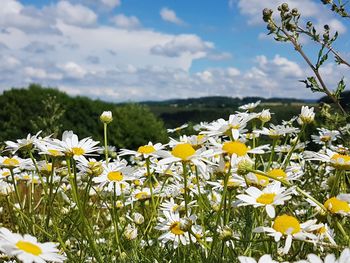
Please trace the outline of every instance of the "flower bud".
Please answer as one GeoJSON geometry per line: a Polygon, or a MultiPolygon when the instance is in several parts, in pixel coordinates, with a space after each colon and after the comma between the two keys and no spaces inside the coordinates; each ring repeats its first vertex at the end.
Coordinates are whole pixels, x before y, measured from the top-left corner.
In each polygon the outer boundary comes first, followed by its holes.
{"type": "Polygon", "coordinates": [[[144,223],[144,216],[142,214],[138,213],[134,213],[133,218],[133,219],[135,223],[135,224],[140,225],[144,223]]]}
{"type": "Polygon", "coordinates": [[[136,238],[137,238],[138,232],[136,227],[132,226],[129,224],[128,224],[125,229],[123,234],[124,236],[127,240],[132,240],[136,238]]]}
{"type": "Polygon", "coordinates": [[[288,12],[289,11],[289,7],[287,3],[284,3],[281,5],[281,9],[286,12],[288,12]]]}
{"type": "Polygon", "coordinates": [[[271,114],[268,108],[267,110],[263,110],[259,115],[258,117],[260,121],[265,122],[263,123],[270,121],[271,119],[271,114]]]}
{"type": "Polygon", "coordinates": [[[108,124],[113,121],[112,112],[110,111],[104,111],[100,116],[100,120],[104,123],[108,124]]]}
{"type": "Polygon", "coordinates": [[[233,237],[233,233],[232,229],[227,226],[224,226],[219,232],[219,239],[225,241],[229,240],[233,237]]]}
{"type": "Polygon", "coordinates": [[[314,109],[313,107],[309,108],[308,106],[303,106],[301,110],[301,115],[300,113],[299,117],[303,124],[308,124],[314,121],[315,116],[314,109]]]}
{"type": "Polygon", "coordinates": [[[237,174],[240,175],[245,175],[249,173],[253,168],[253,162],[248,159],[241,159],[243,160],[239,161],[237,168],[237,174]]]}

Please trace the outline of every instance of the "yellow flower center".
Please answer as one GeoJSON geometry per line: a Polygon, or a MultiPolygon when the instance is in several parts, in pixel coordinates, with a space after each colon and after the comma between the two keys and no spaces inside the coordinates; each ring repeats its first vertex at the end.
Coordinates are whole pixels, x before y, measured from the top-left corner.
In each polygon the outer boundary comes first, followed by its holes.
{"type": "Polygon", "coordinates": [[[269,175],[272,177],[278,178],[279,179],[283,179],[287,178],[287,176],[285,172],[281,169],[273,169],[269,171],[268,174],[269,175]]]}
{"type": "Polygon", "coordinates": [[[250,180],[248,180],[252,183],[255,183],[262,186],[267,186],[269,183],[269,178],[265,176],[258,174],[254,174],[256,181],[250,180]]]}
{"type": "Polygon", "coordinates": [[[350,156],[348,155],[344,155],[336,153],[331,158],[332,165],[336,168],[342,170],[350,170],[350,156]]]}
{"type": "Polygon", "coordinates": [[[33,255],[38,256],[41,254],[42,254],[42,249],[38,246],[30,242],[24,241],[19,241],[16,243],[16,247],[21,250],[25,252],[33,255]]]}
{"type": "Polygon", "coordinates": [[[331,138],[331,136],[327,135],[323,135],[325,136],[321,136],[320,139],[322,142],[328,142],[331,138]]]}
{"type": "Polygon", "coordinates": [[[333,197],[329,199],[324,203],[324,206],[332,213],[337,213],[341,212],[348,213],[350,212],[350,206],[347,202],[336,198],[337,197],[333,197]]]}
{"type": "Polygon", "coordinates": [[[6,177],[10,175],[10,172],[8,171],[3,171],[1,175],[4,177],[6,177]]]}
{"type": "Polygon", "coordinates": [[[281,215],[283,216],[278,216],[275,220],[272,228],[279,232],[286,235],[291,234],[295,234],[299,232],[300,232],[301,229],[299,221],[295,218],[296,217],[285,215],[281,215]]]}
{"type": "Polygon", "coordinates": [[[264,193],[260,195],[256,200],[256,202],[267,205],[270,204],[272,204],[274,201],[274,199],[276,195],[275,193],[264,193]]]}
{"type": "Polygon", "coordinates": [[[48,151],[50,155],[55,157],[64,155],[59,151],[54,149],[49,149],[48,151]]]}
{"type": "Polygon", "coordinates": [[[73,147],[72,150],[73,155],[79,156],[84,154],[85,152],[85,150],[80,147],[73,147]]]}
{"type": "Polygon", "coordinates": [[[247,154],[248,150],[247,146],[243,143],[236,141],[231,141],[229,142],[225,142],[222,147],[222,149],[230,155],[235,154],[238,156],[243,156],[247,154]]]}
{"type": "Polygon", "coordinates": [[[152,153],[156,151],[154,147],[151,145],[143,145],[145,146],[140,146],[137,151],[139,153],[144,154],[148,154],[152,153]]]}
{"type": "Polygon", "coordinates": [[[179,144],[175,146],[171,152],[172,155],[178,158],[179,158],[184,161],[186,160],[194,154],[195,154],[195,151],[193,147],[189,143],[185,143],[183,144],[179,144]]]}
{"type": "Polygon", "coordinates": [[[149,198],[149,194],[146,192],[140,192],[136,194],[135,193],[135,198],[139,200],[143,200],[149,198]]]}
{"type": "Polygon", "coordinates": [[[6,158],[3,162],[4,165],[9,166],[18,166],[20,163],[17,159],[13,158],[6,158]]]}
{"type": "Polygon", "coordinates": [[[123,174],[121,172],[117,171],[111,171],[113,172],[109,172],[107,176],[107,177],[109,180],[110,181],[122,181],[123,179],[123,174]]]}
{"type": "Polygon", "coordinates": [[[185,232],[184,231],[180,229],[180,222],[176,221],[172,223],[169,228],[172,233],[176,235],[183,235],[185,232]]]}

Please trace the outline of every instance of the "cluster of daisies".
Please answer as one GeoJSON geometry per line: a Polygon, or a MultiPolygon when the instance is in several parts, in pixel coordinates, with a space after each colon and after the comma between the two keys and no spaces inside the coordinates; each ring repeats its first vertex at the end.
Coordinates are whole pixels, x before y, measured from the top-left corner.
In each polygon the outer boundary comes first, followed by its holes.
{"type": "Polygon", "coordinates": [[[61,139],[41,136],[40,132],[23,139],[5,142],[6,146],[0,157],[0,208],[2,213],[10,214],[10,219],[0,225],[0,257],[9,262],[15,258],[23,262],[63,262],[66,258],[82,262],[137,261],[142,256],[156,257],[150,260],[176,261],[175,257],[192,257],[199,261],[279,262],[336,262],[340,263],[349,262],[350,226],[347,219],[350,214],[350,160],[349,149],[343,139],[350,135],[349,129],[329,130],[325,128],[317,128],[316,133],[307,139],[305,130],[313,124],[315,116],[314,109],[303,106],[299,115],[278,125],[270,124],[271,114],[269,110],[255,111],[260,102],[243,105],[239,111],[229,116],[228,120],[219,119],[209,123],[201,123],[195,126],[196,135],[180,135],[186,125],[168,131],[171,135],[167,144],[149,142],[135,150],[119,149],[109,146],[107,141],[108,125],[112,120],[111,112],[104,112],[100,118],[105,128],[105,140],[103,145],[91,138],[80,139],[71,131],[65,131],[61,139]],[[161,258],[153,256],[156,249],[161,258]]]}

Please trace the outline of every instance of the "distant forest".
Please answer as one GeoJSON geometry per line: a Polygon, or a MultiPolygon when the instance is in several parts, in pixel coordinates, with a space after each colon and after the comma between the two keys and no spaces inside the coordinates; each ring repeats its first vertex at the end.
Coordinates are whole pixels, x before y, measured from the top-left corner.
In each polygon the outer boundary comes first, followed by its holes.
{"type": "MultiPolygon", "coordinates": [[[[174,128],[186,123],[193,125],[203,121],[210,121],[220,118],[226,118],[237,110],[241,105],[262,100],[258,110],[265,109],[271,109],[272,115],[272,123],[282,119],[286,120],[298,114],[302,105],[308,104],[317,107],[318,102],[330,103],[327,98],[323,98],[318,101],[304,101],[299,99],[279,98],[266,99],[258,97],[235,98],[229,97],[210,97],[183,99],[176,99],[164,101],[149,101],[137,103],[114,103],[95,100],[85,97],[70,97],[65,93],[52,88],[47,88],[33,83],[27,88],[6,90],[0,97],[0,141],[13,140],[25,137],[29,133],[33,134],[42,129],[44,135],[52,134],[59,137],[64,130],[72,130],[81,137],[90,136],[96,140],[102,140],[103,127],[99,120],[100,113],[110,109],[113,113],[114,121],[110,124],[109,133],[109,143],[118,147],[135,148],[150,141],[157,142],[167,142],[166,128],[174,128]]],[[[342,104],[349,109],[350,92],[343,92],[342,104]]]]}

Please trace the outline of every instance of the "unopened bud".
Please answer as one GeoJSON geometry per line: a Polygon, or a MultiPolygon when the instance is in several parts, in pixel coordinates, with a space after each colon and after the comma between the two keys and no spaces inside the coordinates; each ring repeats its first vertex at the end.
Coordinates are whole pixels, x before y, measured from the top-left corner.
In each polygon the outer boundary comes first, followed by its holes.
{"type": "Polygon", "coordinates": [[[135,224],[140,225],[144,223],[144,217],[143,215],[139,213],[135,213],[133,217],[133,219],[135,223],[135,224]]]}
{"type": "Polygon", "coordinates": [[[219,239],[224,241],[228,241],[228,240],[232,239],[233,235],[233,233],[232,229],[227,226],[225,226],[220,230],[219,235],[219,239]]]}
{"type": "Polygon", "coordinates": [[[253,168],[253,162],[248,159],[241,159],[243,160],[239,161],[237,169],[237,174],[240,175],[245,175],[249,173],[253,168]]]}
{"type": "Polygon", "coordinates": [[[100,116],[100,120],[104,123],[108,124],[113,121],[112,112],[110,111],[104,111],[100,116]]]}

